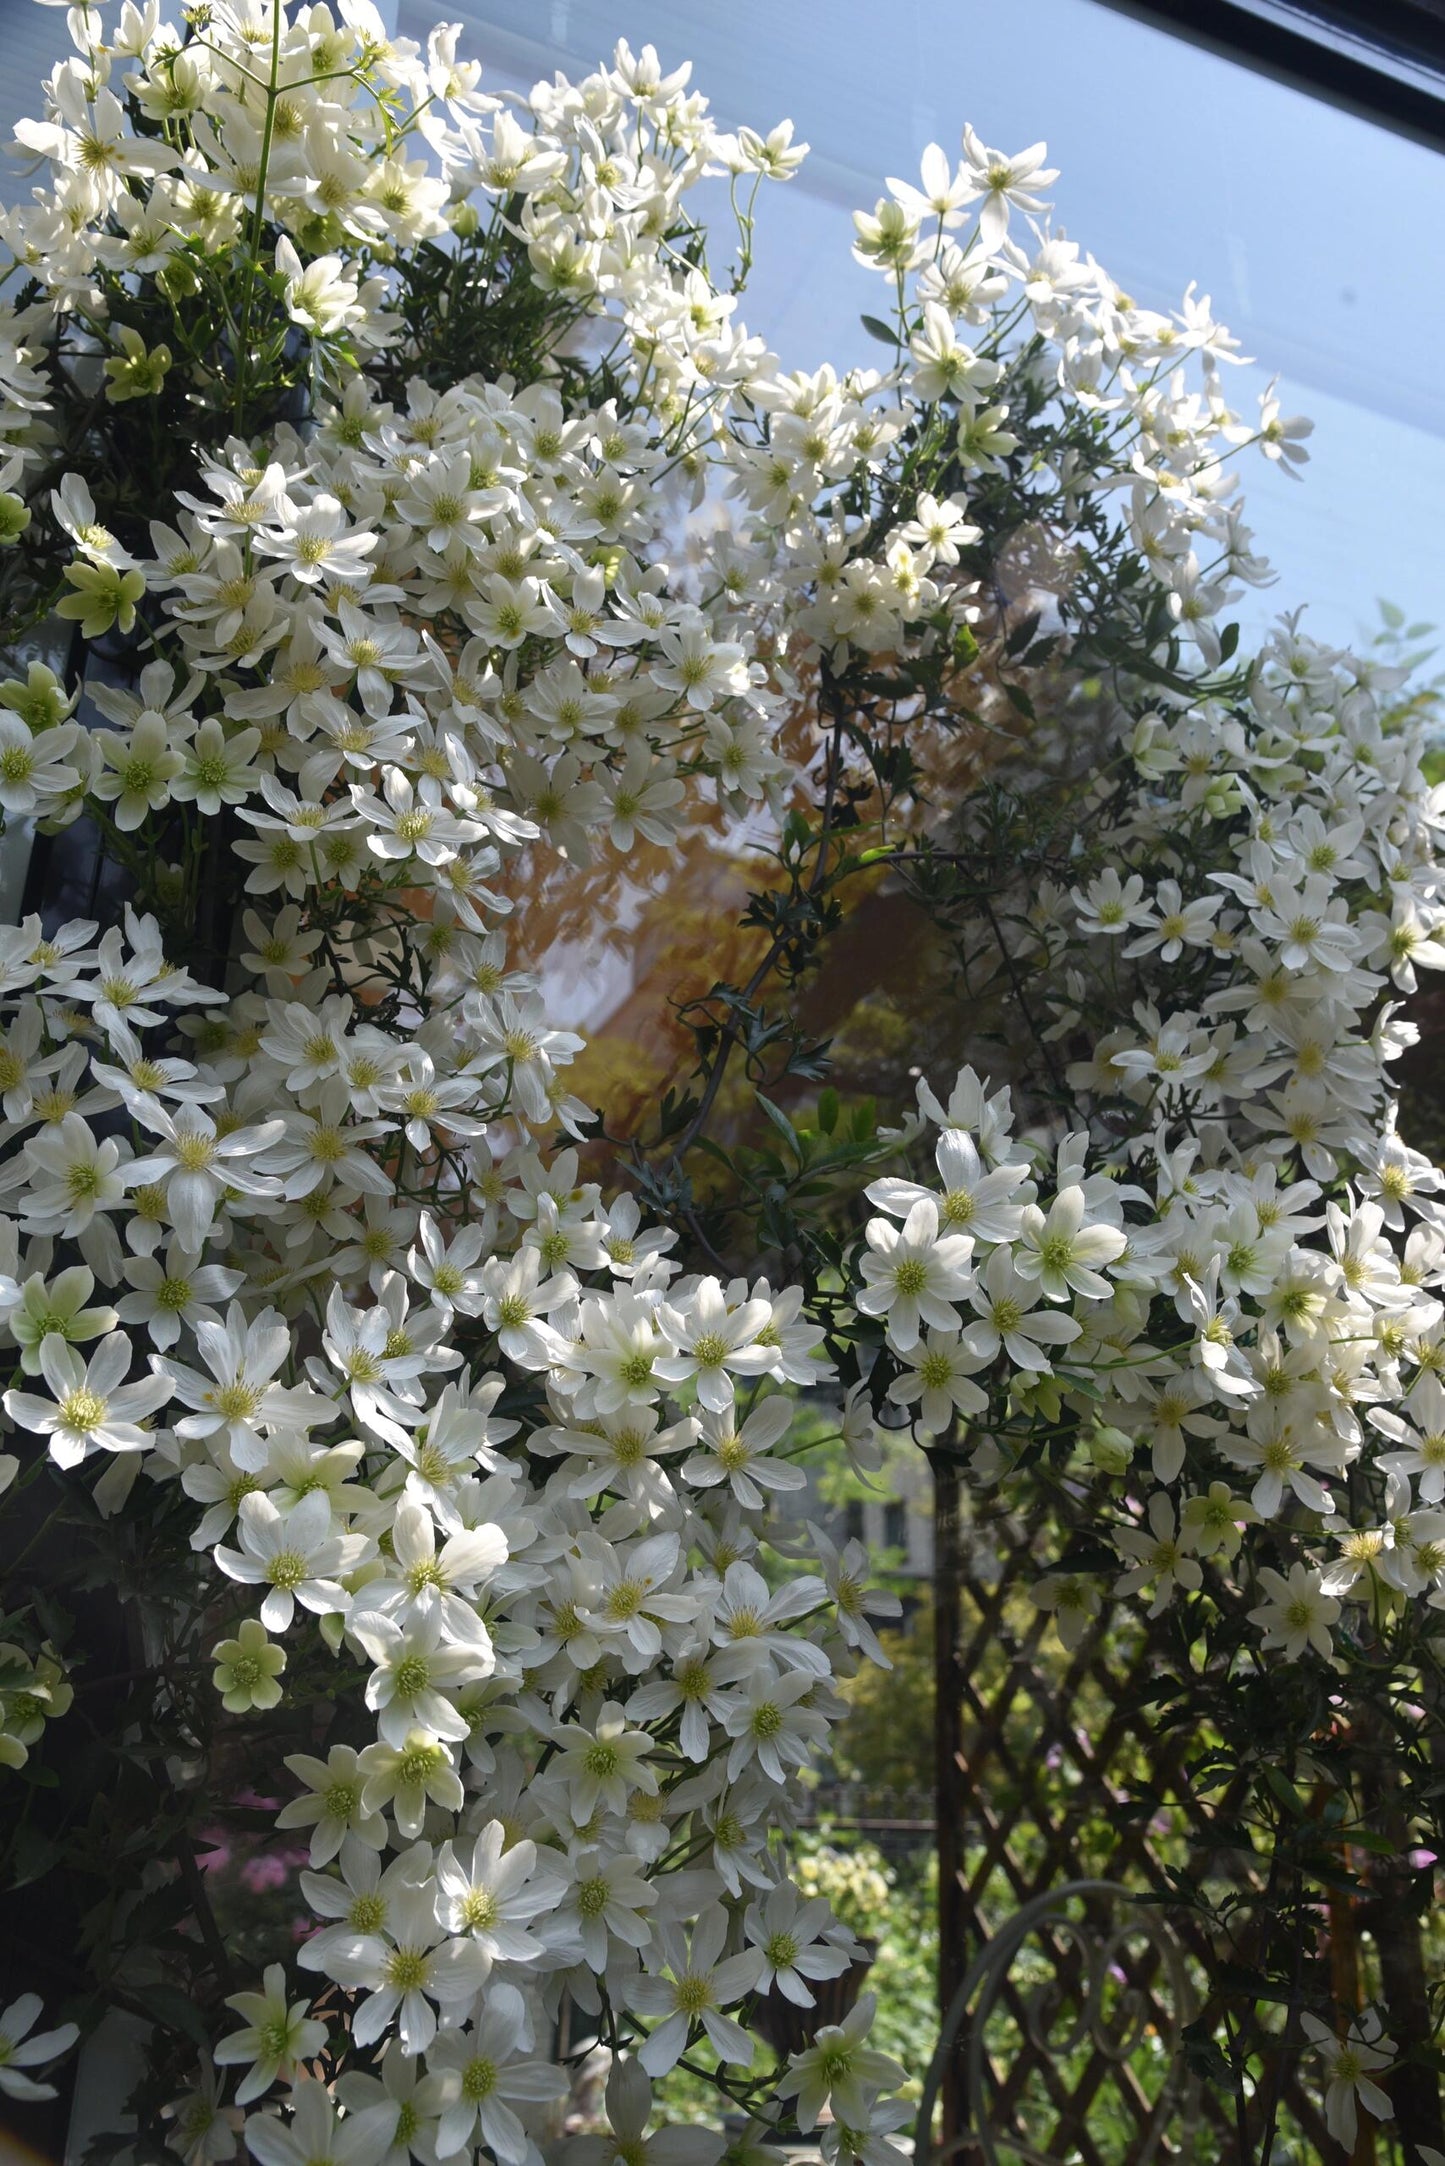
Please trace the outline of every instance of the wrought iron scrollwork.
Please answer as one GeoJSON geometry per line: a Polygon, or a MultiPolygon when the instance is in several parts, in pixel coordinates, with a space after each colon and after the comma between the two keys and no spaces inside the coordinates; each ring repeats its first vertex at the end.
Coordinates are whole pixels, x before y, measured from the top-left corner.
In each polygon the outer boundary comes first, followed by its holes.
{"type": "MultiPolygon", "coordinates": [[[[1151,2032],[1157,2036],[1165,2075],[1152,2103],[1132,2084],[1133,2131],[1126,2166],[1145,2166],[1166,2158],[1175,2166],[1190,2158],[1198,2107],[1198,2085],[1183,2062],[1182,2035],[1195,2010],[1195,1994],[1183,1951],[1162,1910],[1108,1880],[1077,1880],[1048,1891],[1026,1904],[995,1934],[969,1969],[949,2009],[927,2077],[916,2126],[915,2166],[941,2166],[966,2152],[993,2166],[1018,2158],[1028,2166],[1057,2166],[1057,2154],[1035,2149],[1007,2112],[996,2120],[992,2095],[998,2088],[988,2049],[988,2026],[1011,1982],[1010,2011],[1028,2048],[1054,2068],[1083,2054],[1105,2080],[1125,2084],[1127,2066],[1151,2032]],[[944,2146],[933,2142],[932,2127],[945,2069],[953,2054],[963,2055],[967,2126],[944,2146]],[[1024,1992],[1013,1975],[1019,1956],[1034,1937],[1049,1973],[1024,1992]]],[[[1088,2100],[1097,2102],[1100,2084],[1082,2086],[1088,2100]]]]}

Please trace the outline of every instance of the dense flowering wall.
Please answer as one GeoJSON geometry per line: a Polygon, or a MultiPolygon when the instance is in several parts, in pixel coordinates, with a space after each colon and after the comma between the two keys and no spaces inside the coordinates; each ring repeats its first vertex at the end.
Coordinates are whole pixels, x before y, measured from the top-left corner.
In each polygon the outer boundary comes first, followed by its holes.
{"type": "MultiPolygon", "coordinates": [[[[5,1473],[17,1498],[59,1473],[108,1518],[184,1525],[227,1711],[346,1704],[349,1740],[295,1755],[281,1826],[309,1830],[312,1937],[231,2004],[173,2139],[195,2159],[226,2155],[233,2101],[260,2161],[530,2160],[568,2081],[551,2056],[563,1998],[617,2054],[606,2101],[618,2158],[638,2156],[654,2080],[701,2053],[733,2104],[822,2136],[826,2157],[895,2158],[900,2071],[866,2046],[869,2000],[773,2078],[752,2080],[751,1997],[774,1989],[803,2007],[861,1951],[790,1879],[781,1843],[852,1668],[879,1655],[860,1550],[771,1557],[769,1499],[796,1486],[797,1395],[843,1375],[846,1443],[866,1462],[876,1417],[940,1438],[963,1422],[984,1480],[1066,1436],[1090,1464],[1107,1571],[1060,1567],[1039,1588],[1067,1641],[1116,1586],[1153,1604],[1225,1585],[1258,1651],[1326,1663],[1359,1604],[1370,1626],[1445,1599],[1441,1176],[1394,1133],[1388,1064],[1410,1037],[1395,1000],[1440,961],[1439,803],[1387,675],[1284,626],[1247,662],[1222,620],[1241,583],[1263,581],[1231,480],[1242,446],[1297,464],[1305,425],[1226,404],[1231,342],[1200,298],[1156,316],[1043,225],[1043,147],[1010,160],[966,135],[857,221],[856,254],[886,281],[882,372],[785,374],[741,320],[686,197],[708,175],[729,181],[745,271],[758,186],[797,168],[790,129],[727,136],[650,50],[502,103],[444,26],[423,51],[387,38],[370,6],[211,6],[176,25],[131,1],[70,12],[75,49],[18,135],[37,186],[0,227],[17,267],[0,325],[0,511],[11,644],[61,619],[74,641],[0,686],[0,806],[55,833],[86,813],[134,884],[120,924],[25,922],[0,934],[0,1304],[14,1349],[5,1473]],[[1025,1104],[967,1070],[864,1154],[873,1215],[838,1238],[827,1288],[679,1264],[689,1229],[578,1173],[594,1112],[568,1089],[579,1050],[510,942],[531,876],[672,843],[701,806],[775,819],[830,888],[851,873],[828,828],[851,760],[873,757],[870,863],[938,846],[896,746],[949,711],[980,656],[999,655],[1017,717],[1044,655],[1111,657],[1106,749],[1072,807],[1076,879],[1032,892],[1003,944],[1029,985],[1053,1087],[1025,1104]],[[1067,568],[1020,625],[996,566],[1026,528],[1067,568]],[[685,517],[710,492],[726,509],[698,563],[678,547],[685,517]],[[799,760],[782,723],[821,684],[821,727],[799,760]]],[[[0,1751],[19,1767],[69,1705],[64,1655],[15,1627],[0,1751]]],[[[6,2016],[0,2082],[54,2054],[29,1999],[6,2016]]],[[[675,2156],[705,2166],[724,2140],[698,2131],[675,2156]]],[[[1337,2072],[1330,2109],[1343,2130],[1357,2092],[1337,2072]]]]}

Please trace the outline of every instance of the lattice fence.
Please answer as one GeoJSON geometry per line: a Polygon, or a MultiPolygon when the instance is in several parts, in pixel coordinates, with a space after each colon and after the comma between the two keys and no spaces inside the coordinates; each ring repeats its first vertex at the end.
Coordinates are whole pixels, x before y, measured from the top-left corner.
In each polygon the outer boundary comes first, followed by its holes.
{"type": "MultiPolygon", "coordinates": [[[[1146,1895],[1170,1893],[1169,1868],[1226,1881],[1239,1893],[1259,1884],[1257,1859],[1220,1841],[1213,1821],[1228,1825],[1228,1798],[1203,1808],[1184,1770],[1188,1740],[1156,1731],[1140,1698],[1163,1653],[1162,1639],[1135,1615],[1108,1611],[1073,1654],[1064,1653],[1030,1595],[1040,1569],[1028,1535],[1016,1521],[963,1521],[956,1649],[958,1826],[942,1831],[958,1870],[952,1913],[956,1977],[1022,1906],[1070,1881],[1094,1877],[1146,1895]]],[[[1273,2106],[1277,2119],[1270,2166],[1341,2166],[1347,2155],[1330,2137],[1296,2053],[1271,2049],[1266,2028],[1245,2127],[1215,2086],[1201,2086],[1194,2117],[1185,2112],[1161,2137],[1153,2104],[1170,2072],[1170,2017],[1160,2002],[1161,1958],[1146,1936],[1124,1937],[1110,1952],[1106,1984],[1134,2025],[1126,2055],[1095,2039],[1081,2022],[1058,2022],[1060,2001],[1087,1999],[1086,1956],[1065,1934],[1049,1945],[1048,2021],[1040,2022],[1041,1952],[1005,1985],[987,2041],[1000,2123],[1015,2113],[1037,2158],[1095,2166],[1132,2166],[1170,2158],[1258,2166],[1261,2134],[1273,2106]]],[[[1228,1950],[1212,1941],[1210,1926],[1174,1902],[1163,1913],[1184,1951],[1195,2014],[1208,2014],[1228,1950]]],[[[1330,1921],[1321,1918],[1319,1945],[1307,1952],[1329,1998],[1330,1921]]],[[[962,2094],[962,2067],[954,2064],[955,2105],[962,2094]]]]}

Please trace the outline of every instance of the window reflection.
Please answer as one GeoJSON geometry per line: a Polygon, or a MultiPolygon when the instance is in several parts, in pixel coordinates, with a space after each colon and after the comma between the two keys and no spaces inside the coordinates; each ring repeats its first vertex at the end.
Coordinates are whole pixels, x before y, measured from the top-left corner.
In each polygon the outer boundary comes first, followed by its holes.
{"type": "MultiPolygon", "coordinates": [[[[911,177],[929,139],[954,149],[964,119],[1006,150],[1046,137],[1059,180],[1054,221],[1095,255],[1141,304],[1170,309],[1193,278],[1257,363],[1228,379],[1246,409],[1276,371],[1287,409],[1315,416],[1312,461],[1300,486],[1251,456],[1243,472],[1259,542],[1281,572],[1279,586],[1254,600],[1255,620],[1304,601],[1316,636],[1348,642],[1374,623],[1376,596],[1388,596],[1414,618],[1439,616],[1443,571],[1437,508],[1445,492],[1445,395],[1437,360],[1445,344],[1445,285],[1434,272],[1445,211],[1445,157],[1090,0],[897,0],[881,33],[877,10],[840,0],[826,13],[750,0],[720,9],[698,0],[487,0],[465,12],[494,87],[595,64],[619,37],[656,44],[665,62],[694,61],[694,81],[728,125],[790,117],[814,150],[797,182],[769,192],[745,313],[790,366],[877,360],[858,318],[875,300],[869,276],[849,260],[850,209],[870,206],[888,174],[911,177]]],[[[402,0],[399,28],[413,36],[430,21],[426,0],[402,0]]]]}

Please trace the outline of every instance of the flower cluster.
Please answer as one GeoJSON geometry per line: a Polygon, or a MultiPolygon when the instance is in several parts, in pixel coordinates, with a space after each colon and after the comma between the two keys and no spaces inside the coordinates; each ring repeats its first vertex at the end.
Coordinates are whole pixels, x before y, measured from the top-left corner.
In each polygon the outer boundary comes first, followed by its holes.
{"type": "MultiPolygon", "coordinates": [[[[1267,1578],[1258,1620],[1269,1644],[1295,1656],[1309,1643],[1326,1652],[1341,1600],[1367,1602],[1375,1620],[1413,1599],[1439,1604],[1442,1477],[1433,1443],[1444,1407],[1438,1376],[1445,1250],[1439,1172],[1396,1133],[1389,1065],[1416,1037],[1396,997],[1415,990],[1417,969],[1444,962],[1437,840],[1443,804],[1421,775],[1419,743],[1393,723],[1369,669],[1285,626],[1261,655],[1244,712],[1157,715],[1134,748],[1144,783],[1114,853],[1117,868],[1058,898],[1057,939],[1077,969],[1107,970],[1106,946],[1139,959],[1132,1017],[1103,1035],[1069,1080],[1116,1133],[1121,1156],[1147,1175],[1147,1212],[1129,1232],[1136,1315],[1110,1336],[1128,1356],[1113,1420],[1149,1449],[1157,1482],[1232,1472],[1254,1518],[1314,1533],[1309,1555],[1267,1578]],[[1165,1292],[1190,1337],[1186,1358],[1137,1303],[1165,1292]],[[1191,756],[1208,731],[1210,771],[1191,756]]],[[[1169,1518],[1157,1496],[1149,1510],[1156,1533],[1169,1518]]],[[[1147,1551],[1131,1542],[1131,1565],[1149,1572],[1147,1551]]]]}
{"type": "Polygon", "coordinates": [[[32,1657],[23,1646],[10,1642],[0,1642],[0,1767],[14,1769],[26,1765],[31,1748],[43,1737],[46,1723],[67,1713],[75,1696],[54,1648],[47,1643],[32,1657]]]}
{"type": "MultiPolygon", "coordinates": [[[[1086,1225],[1082,1188],[1068,1207],[1104,1276],[1041,1272],[1042,1225],[1027,1235],[1001,1200],[1032,1195],[1033,1155],[1011,1148],[1003,1107],[966,1074],[946,1113],[924,1092],[924,1113],[947,1124],[938,1149],[943,1196],[884,1182],[870,1192],[885,1210],[918,1210],[899,1243],[885,1224],[870,1230],[860,1308],[882,1315],[879,1276],[889,1279],[889,1342],[907,1366],[890,1388],[934,1432],[958,1414],[982,1418],[984,1470],[995,1474],[1026,1426],[977,1377],[996,1344],[987,1327],[927,1308],[928,1298],[975,1308],[994,1274],[1014,1315],[1021,1272],[1034,1306],[1019,1312],[1010,1360],[1055,1380],[1044,1413],[1072,1406],[1101,1473],[1121,1477],[1137,1453],[1157,1486],[1119,1526],[1120,1594],[1149,1593],[1154,1611],[1200,1583],[1202,1558],[1231,1567],[1252,1525],[1293,1560],[1249,1575],[1252,1540],[1238,1566],[1266,1649],[1329,1656],[1344,1603],[1362,1604],[1375,1627],[1411,1602],[1442,1604],[1441,1367],[1445,1241],[1440,1172],[1397,1134],[1389,1065],[1416,1037],[1396,998],[1440,960],[1439,792],[1422,778],[1419,743],[1394,724],[1384,700],[1392,679],[1285,627],[1259,657],[1245,710],[1177,709],[1147,716],[1132,738],[1138,784],[1090,839],[1107,864],[1081,884],[1033,895],[1018,951],[1037,965],[1054,1042],[1074,1039],[1091,1017],[1133,1008],[1066,1071],[1074,1103],[1092,1118],[1097,1154],[1086,1159],[1083,1134],[1061,1146],[1094,1167],[1099,1229],[1086,1225]],[[918,1316],[947,1330],[919,1341],[913,1311],[896,1297],[898,1271],[920,1287],[918,1316]],[[1010,1232],[1024,1243],[1023,1263],[1002,1260],[994,1244],[1010,1232]],[[1041,1291],[1072,1311],[1037,1310],[1041,1291]],[[1045,1318],[1025,1348],[1032,1312],[1045,1318]]],[[[1064,1574],[1039,1589],[1071,1645],[1099,1611],[1102,1584],[1064,1574]]]]}
{"type": "MultiPolygon", "coordinates": [[[[586,86],[538,89],[525,131],[437,32],[426,58],[386,43],[366,6],[257,21],[221,13],[182,42],[152,12],[105,41],[88,13],[23,144],[52,175],[5,231],[33,289],[6,317],[12,535],[33,516],[68,552],[50,605],[88,641],[145,638],[129,683],[70,682],[39,662],[4,686],[4,809],[57,830],[86,814],[139,884],[120,925],[24,923],[0,941],[5,1107],[0,1304],[19,1359],[6,1414],[111,1515],[179,1493],[217,1579],[254,1607],[212,1648],[215,1688],[232,1714],[278,1704],[309,1632],[351,1664],[374,1742],[291,1760],[301,1788],[280,1823],[311,1828],[303,1968],[348,1995],[348,2075],[335,2092],[306,2076],[328,2034],[274,1967],[214,2052],[244,2108],[282,2083],[288,2106],[246,2122],[253,2154],[527,2158],[567,2080],[551,2060],[563,2000],[655,2077],[702,2041],[736,2095],[763,2103],[738,2005],[772,1989],[804,2006],[859,1953],[851,1934],[789,1882],[777,1839],[793,1819],[792,1780],[841,1708],[831,1681],[876,1647],[856,1551],[776,1581],[760,1570],[768,1499],[804,1481],[787,1453],[792,1396],[830,1373],[797,1291],[683,1272],[627,1195],[607,1198],[544,1133],[591,1123],[564,1073],[581,1047],[507,952],[517,866],[670,843],[698,801],[741,810],[779,795],[778,690],[733,631],[751,575],[689,596],[669,574],[662,535],[715,402],[766,358],[729,320],[733,304],[667,251],[677,197],[711,162],[788,173],[787,139],[719,139],[683,84],[626,53],[586,86]],[[506,216],[521,228],[531,286],[610,316],[628,357],[590,404],[544,380],[403,378],[399,401],[360,365],[404,343],[395,262],[446,230],[473,267],[506,216]],[[198,455],[187,483],[142,525],[97,470],[55,469],[44,413],[63,414],[80,337],[110,349],[104,397],[135,409],[182,386],[198,455]],[[166,952],[206,883],[240,890],[224,992],[166,952]],[[303,350],[311,411],[260,440],[234,429],[303,350]],[[218,338],[217,293],[241,264],[234,344],[218,338]],[[142,300],[172,317],[164,345],[135,331],[142,300]]],[[[812,2117],[837,2087],[863,2140],[896,2127],[892,2063],[863,2051],[806,2080],[812,2117]]],[[[10,1726],[19,1757],[68,1692],[51,1664],[10,1726]]],[[[854,400],[832,455],[839,476],[883,452],[854,400]]],[[[221,2146],[227,2122],[207,2081],[175,2125],[221,2146]]]]}
{"type": "MultiPolygon", "coordinates": [[[[898,296],[889,370],[784,374],[710,274],[683,198],[707,172],[731,175],[745,270],[758,185],[796,169],[790,130],[726,135],[650,50],[503,104],[443,27],[420,49],[386,37],[371,6],[210,8],[180,31],[128,0],[112,33],[87,6],[21,144],[48,176],[0,225],[20,287],[0,311],[0,516],[16,631],[58,617],[106,668],[29,666],[0,686],[0,806],[53,834],[86,817],[135,886],[120,920],[0,929],[0,1321],[15,1344],[6,1475],[73,1475],[107,1516],[184,1505],[215,1607],[205,1662],[228,1713],[274,1708],[336,1657],[354,1740],[297,1755],[282,1827],[309,1829],[311,1932],[296,1960],[346,2015],[342,2039],[275,1965],[215,2049],[261,2166],[471,2158],[527,2166],[561,2095],[562,2006],[617,2052],[608,2098],[619,2157],[640,2144],[655,2079],[702,2050],[732,2105],[821,2134],[825,2158],[888,2166],[901,2072],[866,2044],[867,1999],[773,2078],[751,2076],[750,1998],[773,1991],[805,2009],[862,1951],[786,1866],[796,1778],[842,1709],[834,1681],[880,1655],[862,1552],[810,1527],[803,1558],[769,1547],[770,1505],[803,1485],[792,1408],[835,1373],[802,1287],[675,1256],[680,1233],[581,1171],[593,1117],[566,1074],[581,1050],[510,931],[538,882],[678,843],[691,821],[791,816],[821,760],[836,802],[845,732],[796,757],[782,722],[819,678],[877,664],[897,733],[947,705],[981,643],[1014,641],[986,546],[1000,488],[1054,536],[1118,500],[1140,617],[1173,695],[1127,717],[1128,789],[1097,791],[1079,886],[1037,895],[1019,955],[1050,975],[1056,1036],[1085,1030],[1087,970],[1136,966],[1138,1003],[1068,1078],[1091,1121],[1019,1139],[1008,1098],[965,1071],[945,1106],[923,1089],[939,1180],[875,1179],[842,1336],[883,1355],[877,1395],[929,1437],[968,1422],[990,1474],[1067,1413],[1108,1473],[1146,1442],[1157,1493],[1117,1529],[1123,1589],[1164,1600],[1286,1511],[1302,1554],[1257,1576],[1266,1645],[1322,1648],[1347,1596],[1401,1601],[1445,1584],[1437,1175],[1389,1129],[1384,1063],[1406,1038],[1382,993],[1440,958],[1435,801],[1360,669],[1284,630],[1238,691],[1217,621],[1237,582],[1262,579],[1223,462],[1245,441],[1297,463],[1301,430],[1272,401],[1247,429],[1220,390],[1232,343],[1192,295],[1176,319],[1134,308],[1094,263],[1038,225],[1043,152],[1005,159],[972,136],[857,220],[857,250],[898,296]],[[1344,1475],[1379,1439],[1389,1506],[1364,1524],[1344,1475]],[[679,529],[708,495],[715,528],[689,553],[679,529]]],[[[0,1673],[1,1757],[23,1756],[67,1697],[59,1659],[20,1654],[0,1673]]],[[[219,2158],[229,2133],[211,2070],[175,2128],[219,2158]]],[[[1099,1605],[1097,1582],[1065,1572],[1040,1589],[1067,1636],[1099,1605]]]]}
{"type": "MultiPolygon", "coordinates": [[[[794,1293],[680,1273],[626,1198],[608,1206],[566,1150],[549,1162],[528,1142],[495,1164],[477,1145],[521,1064],[457,1058],[435,1139],[403,1050],[341,1000],[262,1002],[252,1059],[148,1060],[135,1030],[201,1004],[185,970],[158,971],[153,923],[130,917],[123,937],[44,939],[32,921],[8,942],[9,1042],[35,1040],[32,1106],[16,1119],[6,1314],[28,1375],[5,1409],[65,1470],[99,1462],[98,1502],[117,1510],[137,1478],[180,1485],[196,1510],[194,1543],[260,1604],[217,1653],[216,1683],[236,1711],[277,1702],[287,1635],[307,1612],[362,1669],[377,1741],[292,1762],[306,1790],[281,1819],[313,1830],[307,1899],[326,1925],[300,1960],[360,1996],[349,2034],[362,2047],[393,2031],[436,2106],[417,2134],[448,2157],[468,2140],[458,2101],[479,2112],[488,2147],[521,2166],[528,2143],[505,2100],[545,2103],[561,2081],[532,2059],[539,2020],[512,1980],[637,2028],[645,2070],[664,2074],[699,2032],[738,2067],[753,2047],[728,2010],[770,1984],[804,2003],[858,1951],[849,1933],[779,1876],[770,1838],[791,1819],[790,1782],[838,1712],[830,1676],[875,1648],[855,1554],[772,1586],[757,1567],[766,1496],[803,1479],[783,1454],[793,1388],[827,1374],[794,1293]],[[476,1329],[539,1391],[524,1438],[496,1410],[508,1375],[473,1370],[457,1342],[476,1329]],[[410,1086],[409,1125],[367,1116],[360,1063],[379,1094],[410,1086]],[[141,1143],[98,1132],[102,1112],[123,1104],[141,1143]],[[106,1056],[61,1085],[94,1028],[106,1056]],[[47,1261],[60,1238],[87,1259],[56,1274],[47,1261]],[[92,1302],[96,1278],[124,1292],[114,1307],[92,1302]],[[683,1854],[697,1864],[654,1879],[652,1869],[683,1854]],[[324,1303],[313,1247],[327,1239],[324,1303]],[[41,1109],[47,1090],[82,1110],[41,1109]],[[139,1340],[149,1369],[128,1382],[139,1340]]],[[[246,2062],[241,2104],[321,2047],[326,2028],[300,2010],[278,2051],[285,1989],[237,2000],[252,2027],[221,2042],[218,2060],[246,2062]]]]}
{"type": "MultiPolygon", "coordinates": [[[[1365,1603],[1375,1624],[1409,1601],[1445,1602],[1440,1356],[1445,1229],[1440,1173],[1397,1135],[1389,1066],[1417,1035],[1399,1011],[1421,971],[1445,965],[1445,887],[1438,850],[1445,794],[1424,779],[1421,734],[1389,706],[1403,673],[1318,644],[1287,618],[1242,671],[1231,674],[1221,615],[1269,571],[1251,550],[1225,460],[1245,439],[1297,467],[1308,424],[1281,421],[1272,391],[1252,432],[1226,406],[1219,373],[1235,344],[1192,298],[1177,319],[1145,319],[1074,246],[1038,232],[1031,257],[1005,235],[1008,209],[1035,210],[1042,148],[1009,161],[967,137],[958,169],[931,150],[920,189],[899,182],[858,229],[857,253],[897,285],[903,402],[968,444],[1007,425],[994,349],[963,334],[1016,289],[1044,346],[1033,375],[1113,433],[1128,540],[1142,568],[1141,641],[1155,677],[1118,700],[1112,746],[1075,807],[1075,883],[1041,882],[1022,902],[1007,945],[1045,1019],[1038,1054],[1090,1044],[1062,1075],[1075,1123],[1016,1142],[1010,1098],[963,1072],[946,1107],[922,1086],[919,1118],[938,1130],[938,1188],[888,1179],[867,1190],[878,1210],[858,1257],[857,1310],[884,1321],[894,1372],[886,1391],[931,1436],[962,1420],[979,1435],[979,1471],[996,1478],[1038,1430],[1072,1418],[1097,1472],[1119,1478],[1138,1452],[1158,1486],[1118,1514],[1119,1594],[1148,1593],[1155,1610],[1201,1581],[1201,1559],[1228,1566],[1255,1524],[1286,1571],[1259,1565],[1252,1536],[1239,1566],[1265,1649],[1328,1654],[1343,1602],[1365,1603]],[[997,249],[989,265],[952,238],[972,206],[997,249]],[[1203,370],[1197,392],[1182,375],[1191,354],[1203,370]]],[[[1108,1583],[1063,1573],[1038,1590],[1071,1645],[1097,1612],[1108,1583]]],[[[1086,522],[1073,443],[1038,490],[1040,523],[1086,522]]],[[[1033,616],[1068,628],[1076,562],[1029,592],[1033,616]]],[[[941,510],[922,499],[909,545],[941,510]]]]}

